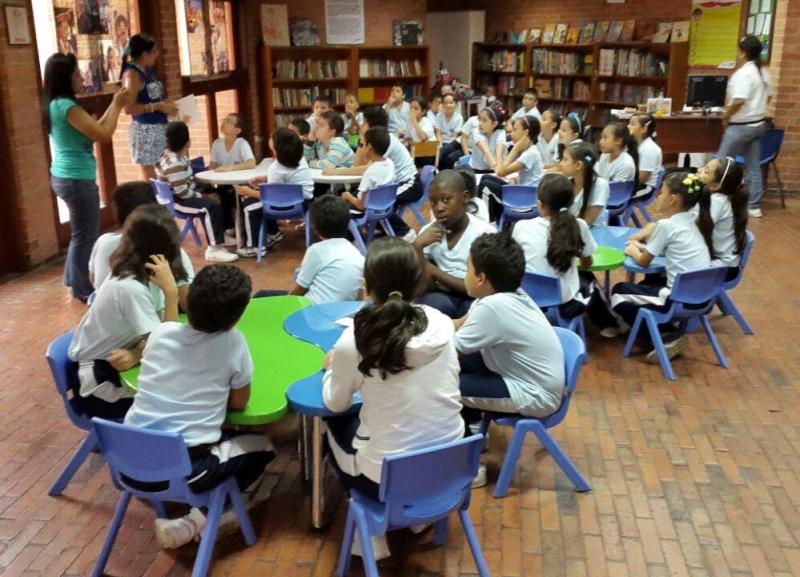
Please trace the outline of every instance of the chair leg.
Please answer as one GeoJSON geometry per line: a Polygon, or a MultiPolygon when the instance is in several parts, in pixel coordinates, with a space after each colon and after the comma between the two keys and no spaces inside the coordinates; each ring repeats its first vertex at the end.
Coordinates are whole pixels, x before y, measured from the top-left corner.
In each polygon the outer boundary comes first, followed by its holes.
{"type": "Polygon", "coordinates": [[[564,452],[560,446],[540,421],[532,421],[530,429],[537,437],[544,447],[567,476],[579,492],[591,491],[591,486],[564,452]]]}
{"type": "Polygon", "coordinates": [[[347,517],[345,523],[343,538],[338,564],[337,572],[340,577],[344,577],[350,569],[351,553],[356,527],[355,519],[352,508],[349,505],[347,517]]]}
{"type": "Polygon", "coordinates": [[[348,226],[348,228],[354,238],[356,245],[364,256],[367,252],[367,249],[363,239],[359,230],[355,223],[351,220],[348,226]]]}
{"type": "MultiPolygon", "coordinates": [[[[772,162],[771,165],[775,172],[776,178],[778,182],[781,203],[781,207],[785,209],[786,208],[785,201],[785,190],[781,179],[779,173],[778,168],[776,162],[772,162]]],[[[766,185],[766,179],[765,181],[765,187],[766,185]]]]}
{"type": "Polygon", "coordinates": [[[242,534],[245,542],[248,546],[252,546],[256,541],[256,534],[250,517],[245,506],[240,492],[235,480],[232,477],[229,481],[229,488],[228,493],[231,504],[238,518],[242,534]]]}
{"type": "Polygon", "coordinates": [[[518,423],[514,428],[511,441],[507,449],[498,480],[492,497],[499,498],[505,497],[514,475],[524,441],[526,432],[526,428],[518,423]]]}
{"type": "Polygon", "coordinates": [[[717,304],[724,314],[733,316],[737,323],[745,334],[749,335],[753,335],[754,333],[751,327],[725,291],[722,291],[718,297],[717,304]]]}
{"type": "Polygon", "coordinates": [[[382,226],[387,234],[388,235],[392,236],[396,236],[395,232],[388,219],[383,219],[385,220],[380,221],[382,226]]]}
{"type": "Polygon", "coordinates": [[[110,524],[106,538],[104,542],[92,573],[91,577],[102,577],[112,549],[123,520],[132,495],[124,490],[120,497],[110,524]]]}
{"type": "Polygon", "coordinates": [[[191,232],[193,236],[196,246],[202,246],[202,242],[199,234],[196,227],[193,221],[191,228],[191,232]]]}
{"type": "Polygon", "coordinates": [[[373,242],[376,228],[378,224],[373,222],[366,225],[367,233],[366,245],[369,246],[373,242]]]}
{"type": "Polygon", "coordinates": [[[641,222],[633,209],[631,209],[629,214],[630,220],[632,220],[635,226],[639,228],[643,228],[641,222]]]}
{"type": "Polygon", "coordinates": [[[427,222],[418,207],[414,205],[410,205],[410,208],[416,219],[420,225],[420,226],[424,226],[427,222]]]}
{"type": "Polygon", "coordinates": [[[215,488],[210,499],[206,525],[203,531],[196,557],[192,573],[192,577],[206,577],[212,556],[217,534],[219,524],[226,498],[228,492],[224,484],[215,488]]]}
{"type": "Polygon", "coordinates": [[[379,577],[370,534],[367,529],[368,524],[363,515],[356,512],[355,521],[362,552],[362,560],[365,572],[368,577],[379,577]]]}
{"type": "Polygon", "coordinates": [[[65,468],[50,488],[48,492],[48,496],[60,496],[66,488],[75,474],[86,459],[90,452],[96,450],[98,446],[94,431],[90,431],[80,446],[76,451],[65,468]]]}
{"type": "Polygon", "coordinates": [[[448,517],[444,517],[444,518],[436,522],[434,526],[434,531],[433,544],[438,547],[443,545],[446,543],[448,528],[448,517]]]}
{"type": "Polygon", "coordinates": [[[482,420],[480,425],[479,432],[481,434],[485,437],[488,431],[491,422],[491,418],[484,412],[482,420]]]}
{"type": "Polygon", "coordinates": [[[467,510],[459,510],[459,517],[474,560],[480,577],[490,577],[489,570],[482,552],[481,547],[474,530],[467,510]]]}
{"type": "Polygon", "coordinates": [[[648,315],[645,318],[648,329],[650,333],[650,337],[658,357],[664,375],[670,380],[675,381],[676,377],[670,361],[667,355],[665,347],[658,328],[658,324],[653,318],[648,315]]]}
{"type": "Polygon", "coordinates": [[[258,235],[257,254],[257,262],[260,263],[262,262],[262,248],[264,245],[264,238],[266,227],[266,222],[262,219],[261,223],[259,227],[258,235]]]}
{"type": "Polygon", "coordinates": [[[307,248],[313,244],[313,236],[311,228],[310,218],[309,216],[310,210],[305,212],[304,216],[305,232],[305,240],[307,248]]]}
{"type": "Polygon", "coordinates": [[[624,348],[622,353],[623,357],[628,357],[636,340],[636,338],[640,330],[643,316],[642,314],[637,313],[635,320],[630,332],[624,348]]]}
{"type": "Polygon", "coordinates": [[[708,338],[717,357],[720,365],[724,368],[728,369],[728,364],[725,356],[712,330],[709,322],[705,315],[700,315],[700,321],[704,328],[708,338]]]}

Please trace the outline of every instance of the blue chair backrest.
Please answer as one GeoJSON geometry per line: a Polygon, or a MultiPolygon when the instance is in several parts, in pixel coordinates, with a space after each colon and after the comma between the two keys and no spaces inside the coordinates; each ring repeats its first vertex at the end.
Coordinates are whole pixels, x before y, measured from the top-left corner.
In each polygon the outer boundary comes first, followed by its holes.
{"type": "Polygon", "coordinates": [[[629,181],[625,182],[609,182],[610,194],[606,206],[609,207],[623,207],[629,202],[636,188],[636,181],[629,181]]]}
{"type": "Polygon", "coordinates": [[[719,294],[727,272],[727,267],[710,267],[710,268],[678,273],[675,278],[670,295],[671,300],[679,303],[691,305],[699,305],[709,302],[719,294]]]}
{"type": "Polygon", "coordinates": [[[380,491],[380,498],[387,506],[390,525],[405,525],[411,519],[437,516],[451,510],[469,496],[472,481],[478,471],[483,435],[474,435],[444,444],[384,458],[380,491]]]}
{"type": "Polygon", "coordinates": [[[366,212],[366,216],[380,219],[385,217],[393,210],[395,203],[397,194],[398,184],[390,184],[379,186],[368,190],[365,203],[366,212]]]}
{"type": "Polygon", "coordinates": [[[764,164],[774,161],[777,157],[780,151],[784,137],[784,129],[768,129],[765,133],[761,141],[761,163],[764,164]]]}
{"type": "Polygon", "coordinates": [[[736,287],[742,279],[745,268],[747,265],[754,246],[755,239],[754,234],[747,229],[745,243],[740,255],[739,266],[739,271],[735,278],[724,282],[723,286],[726,290],[736,287]]]}
{"type": "Polygon", "coordinates": [[[432,181],[436,173],[436,168],[431,165],[426,165],[421,169],[420,174],[420,179],[423,191],[423,195],[419,202],[424,202],[428,198],[432,181]]]}
{"type": "Polygon", "coordinates": [[[553,306],[557,306],[561,304],[561,297],[560,278],[554,275],[526,272],[521,283],[521,287],[540,308],[547,308],[553,306]]]}
{"type": "Polygon", "coordinates": [[[303,194],[303,187],[299,184],[273,183],[261,183],[259,187],[260,198],[263,205],[271,208],[282,209],[293,208],[302,203],[304,199],[303,194]]]}
{"type": "Polygon", "coordinates": [[[69,358],[68,352],[74,336],[74,332],[68,332],[59,336],[51,342],[46,351],[46,356],[54,381],[57,390],[62,399],[69,419],[77,427],[88,431],[91,426],[89,420],[84,416],[76,412],[70,401],[70,390],[77,389],[78,385],[78,364],[69,358]]]}
{"type": "Polygon", "coordinates": [[[532,209],[536,207],[537,197],[537,187],[525,185],[502,185],[502,198],[503,204],[513,209],[532,209]]]}
{"type": "Polygon", "coordinates": [[[173,196],[171,185],[167,182],[151,178],[150,180],[156,195],[156,199],[159,204],[166,207],[170,213],[174,215],[175,212],[173,196]]]}
{"type": "Polygon", "coordinates": [[[457,165],[462,166],[469,166],[471,158],[471,155],[467,154],[469,155],[464,155],[460,157],[456,163],[457,165]]]}
{"type": "Polygon", "coordinates": [[[204,172],[207,168],[203,157],[201,156],[190,159],[190,165],[194,175],[200,172],[204,172]]]}
{"type": "Polygon", "coordinates": [[[572,394],[575,390],[580,371],[586,357],[586,351],[585,344],[579,335],[570,330],[559,327],[553,327],[560,341],[564,355],[565,363],[565,371],[567,390],[567,397],[561,407],[567,405],[572,394]]]}

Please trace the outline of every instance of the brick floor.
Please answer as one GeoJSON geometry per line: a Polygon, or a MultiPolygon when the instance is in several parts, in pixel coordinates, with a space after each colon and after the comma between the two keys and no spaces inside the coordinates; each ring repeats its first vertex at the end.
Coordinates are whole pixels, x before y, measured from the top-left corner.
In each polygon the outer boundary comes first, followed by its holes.
{"type": "MultiPolygon", "coordinates": [[[[688,353],[674,364],[679,381],[667,383],[657,366],[646,365],[641,357],[621,359],[622,341],[606,341],[590,334],[590,363],[584,367],[572,411],[555,435],[594,485],[591,494],[577,494],[535,441],[529,440],[508,498],[493,500],[490,487],[475,491],[471,512],[493,576],[652,577],[800,576],[800,401],[798,397],[800,305],[791,272],[800,235],[800,212],[794,207],[782,212],[772,200],[766,204],[766,217],[750,225],[758,239],[747,277],[733,295],[754,328],[756,336],[745,337],[731,319],[716,317],[712,321],[731,365],[728,371],[717,366],[710,347],[701,336],[692,337],[688,353]]],[[[92,569],[117,497],[100,459],[92,455],[60,499],[49,498],[45,492],[83,436],[67,421],[42,356],[49,339],[75,325],[85,308],[70,300],[59,284],[60,262],[0,286],[0,474],[0,573],[3,577],[85,575],[92,569]]],[[[345,510],[340,504],[330,527],[321,533],[308,530],[306,496],[293,443],[287,440],[268,472],[275,489],[255,514],[259,543],[246,550],[236,534],[221,540],[211,574],[236,576],[325,577],[333,574],[345,510]]],[[[109,575],[153,577],[190,574],[194,548],[162,553],[153,540],[151,510],[134,501],[107,569],[109,575]]],[[[470,575],[476,570],[455,522],[445,547],[432,548],[429,535],[392,534],[393,558],[381,565],[384,576],[470,575]]],[[[301,256],[301,235],[294,232],[259,266],[254,262],[242,263],[259,288],[285,288],[301,256]]],[[[488,460],[491,481],[495,479],[508,436],[494,428],[488,460]]],[[[192,254],[200,266],[200,251],[191,247],[192,254]]],[[[353,575],[361,574],[360,564],[354,563],[353,575]]]]}

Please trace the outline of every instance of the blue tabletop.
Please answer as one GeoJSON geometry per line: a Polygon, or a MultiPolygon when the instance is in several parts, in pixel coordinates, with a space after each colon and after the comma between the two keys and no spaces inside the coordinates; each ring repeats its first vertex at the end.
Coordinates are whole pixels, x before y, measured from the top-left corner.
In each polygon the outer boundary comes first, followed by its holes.
{"type": "MultiPolygon", "coordinates": [[[[590,229],[593,237],[599,245],[611,247],[624,252],[625,244],[631,235],[639,231],[640,229],[631,227],[611,226],[597,226],[590,229]]],[[[649,267],[642,267],[635,263],[631,257],[626,257],[623,266],[629,272],[646,274],[663,272],[665,269],[665,262],[663,257],[654,257],[649,267]]]]}

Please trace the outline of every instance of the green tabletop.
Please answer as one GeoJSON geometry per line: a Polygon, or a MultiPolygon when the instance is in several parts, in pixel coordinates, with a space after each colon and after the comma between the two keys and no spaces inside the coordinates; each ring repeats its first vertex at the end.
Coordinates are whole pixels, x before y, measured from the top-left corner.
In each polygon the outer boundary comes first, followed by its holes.
{"type": "MultiPolygon", "coordinates": [[[[321,365],[324,354],[320,348],[294,338],[284,331],[284,322],[287,317],[310,304],[306,298],[294,296],[278,296],[251,300],[237,327],[246,338],[254,363],[254,372],[251,384],[251,398],[243,411],[228,412],[227,419],[228,424],[245,425],[258,425],[276,421],[282,417],[287,410],[286,392],[290,385],[307,376],[321,365]]],[[[125,385],[135,391],[138,386],[139,366],[121,373],[125,385]]],[[[187,322],[183,314],[180,322],[187,322]]]]}
{"type": "Polygon", "coordinates": [[[592,266],[587,269],[592,272],[607,271],[622,267],[625,257],[622,251],[606,246],[598,246],[597,250],[592,255],[592,266]]]}

